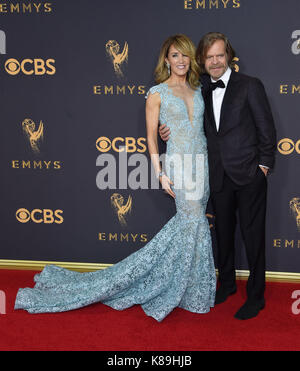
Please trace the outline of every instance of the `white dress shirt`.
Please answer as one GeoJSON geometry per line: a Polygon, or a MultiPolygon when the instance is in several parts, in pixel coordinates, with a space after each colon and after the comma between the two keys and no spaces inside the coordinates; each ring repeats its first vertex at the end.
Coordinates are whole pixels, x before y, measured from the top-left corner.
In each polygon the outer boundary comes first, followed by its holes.
{"type": "MultiPolygon", "coordinates": [[[[225,87],[226,88],[221,88],[217,87],[212,93],[213,107],[214,116],[216,124],[217,131],[219,131],[220,119],[221,109],[223,100],[231,73],[231,69],[229,66],[226,71],[220,78],[224,83],[225,87]]],[[[217,82],[216,81],[211,78],[212,83],[213,82],[217,82]]]]}

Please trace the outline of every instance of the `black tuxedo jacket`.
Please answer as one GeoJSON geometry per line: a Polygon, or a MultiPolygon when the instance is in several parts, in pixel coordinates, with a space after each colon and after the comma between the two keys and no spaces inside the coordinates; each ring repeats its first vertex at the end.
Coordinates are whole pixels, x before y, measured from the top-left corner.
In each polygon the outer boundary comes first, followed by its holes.
{"type": "Polygon", "coordinates": [[[240,186],[245,185],[251,182],[257,173],[258,165],[264,165],[273,168],[276,148],[276,133],[273,119],[270,107],[263,84],[258,79],[232,71],[226,90],[222,104],[220,120],[219,131],[217,131],[213,111],[212,93],[209,88],[210,78],[207,74],[201,77],[202,89],[205,105],[204,127],[207,139],[210,183],[211,191],[219,191],[222,187],[224,172],[233,181],[240,186]]]}

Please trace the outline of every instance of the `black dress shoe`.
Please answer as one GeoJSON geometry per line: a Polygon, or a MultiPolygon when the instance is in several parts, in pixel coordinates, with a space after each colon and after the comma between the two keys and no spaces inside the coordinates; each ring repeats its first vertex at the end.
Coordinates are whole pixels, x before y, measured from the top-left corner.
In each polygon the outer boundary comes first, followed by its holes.
{"type": "Polygon", "coordinates": [[[246,301],[246,302],[236,313],[234,317],[241,320],[245,320],[256,317],[259,313],[265,306],[265,305],[264,301],[259,303],[255,303],[248,301],[246,301]]]}
{"type": "Polygon", "coordinates": [[[235,294],[237,290],[236,288],[231,289],[225,289],[221,287],[216,291],[215,302],[216,305],[225,302],[228,297],[229,296],[235,294]]]}

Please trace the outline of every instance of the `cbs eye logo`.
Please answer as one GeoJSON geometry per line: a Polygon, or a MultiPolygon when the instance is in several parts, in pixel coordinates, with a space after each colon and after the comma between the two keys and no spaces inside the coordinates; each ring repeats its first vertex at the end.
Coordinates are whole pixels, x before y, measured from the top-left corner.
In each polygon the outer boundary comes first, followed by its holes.
{"type": "Polygon", "coordinates": [[[146,138],[141,137],[137,139],[136,139],[132,137],[124,137],[126,138],[118,137],[113,138],[115,139],[110,140],[109,138],[105,137],[99,137],[96,142],[96,148],[101,152],[107,152],[112,149],[116,152],[123,152],[125,146],[126,152],[139,152],[141,153],[146,151],[146,145],[143,143],[146,142],[146,138]],[[119,145],[120,147],[117,146],[119,145]]]}
{"type": "Polygon", "coordinates": [[[26,75],[55,75],[56,69],[54,65],[55,61],[54,59],[50,59],[44,60],[40,58],[30,59],[25,59],[20,62],[13,58],[9,58],[5,63],[5,69],[8,74],[12,75],[16,75],[21,72],[26,75]]]}
{"type": "Polygon", "coordinates": [[[17,210],[16,214],[16,218],[19,222],[24,224],[30,221],[31,221],[38,224],[42,223],[47,224],[62,224],[64,220],[62,216],[63,211],[61,210],[56,210],[54,211],[50,209],[35,209],[31,211],[31,212],[24,208],[21,208],[17,210]]]}
{"type": "Polygon", "coordinates": [[[296,153],[300,154],[300,139],[295,143],[294,141],[288,138],[282,138],[278,143],[277,150],[283,155],[289,155],[296,151],[296,153]]]}

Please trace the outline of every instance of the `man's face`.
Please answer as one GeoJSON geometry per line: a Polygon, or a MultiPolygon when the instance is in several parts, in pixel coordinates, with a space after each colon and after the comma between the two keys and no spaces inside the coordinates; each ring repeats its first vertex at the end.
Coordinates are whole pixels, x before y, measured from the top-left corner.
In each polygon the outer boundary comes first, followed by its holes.
{"type": "Polygon", "coordinates": [[[228,67],[228,64],[226,51],[225,44],[223,40],[216,40],[208,50],[207,53],[205,61],[205,68],[207,72],[214,80],[218,80],[226,71],[228,67]]]}

